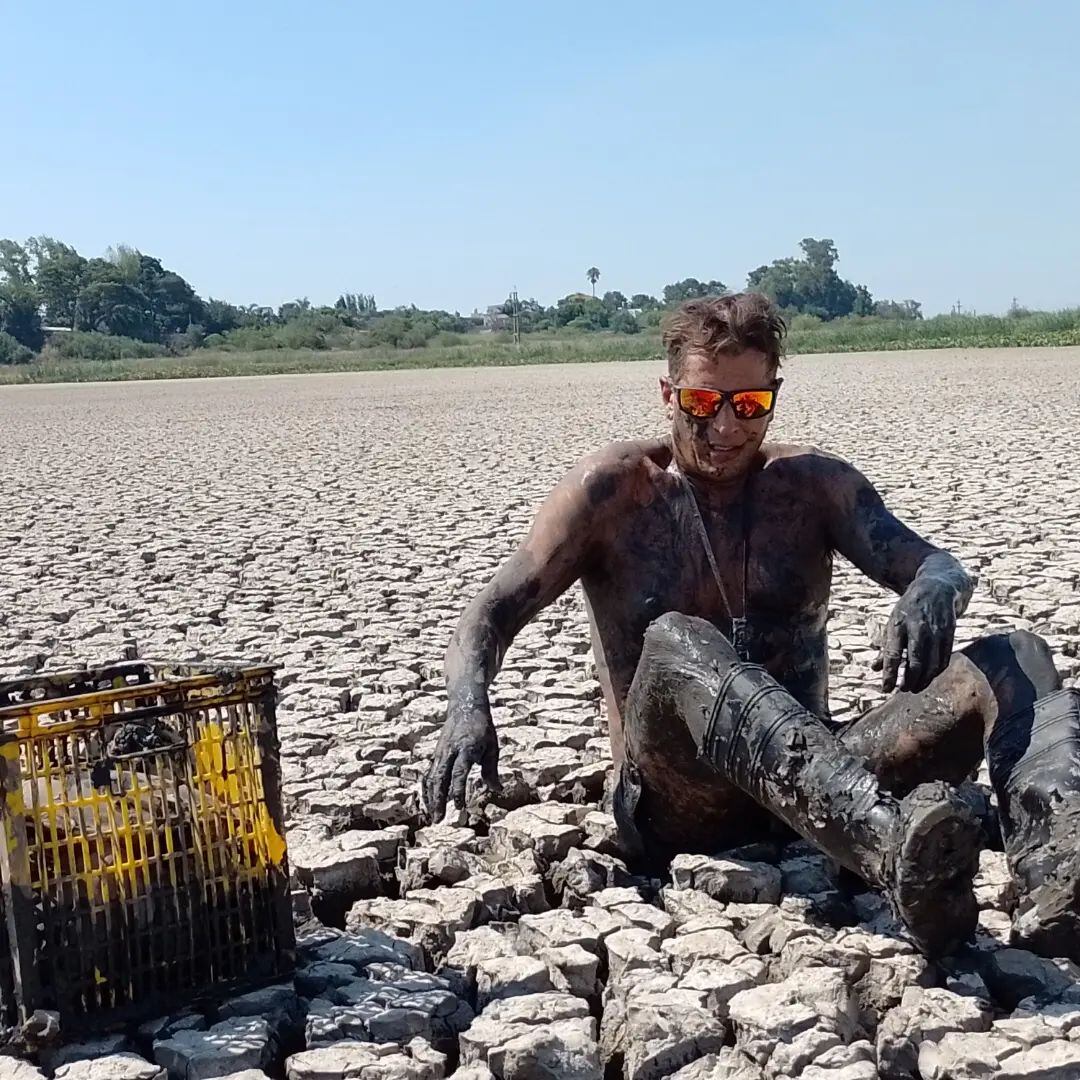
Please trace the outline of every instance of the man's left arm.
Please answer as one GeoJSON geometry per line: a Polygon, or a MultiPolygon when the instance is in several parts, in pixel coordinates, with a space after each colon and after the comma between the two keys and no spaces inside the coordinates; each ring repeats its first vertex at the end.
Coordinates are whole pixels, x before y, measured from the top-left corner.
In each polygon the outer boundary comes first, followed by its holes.
{"type": "Polygon", "coordinates": [[[857,469],[840,459],[824,456],[822,462],[829,514],[829,535],[833,547],[873,580],[901,595],[889,619],[879,662],[883,672],[883,689],[889,693],[895,688],[902,660],[906,659],[902,690],[921,691],[948,665],[952,652],[957,619],[967,607],[974,585],[957,559],[925,540],[890,513],[876,489],[857,469]]]}

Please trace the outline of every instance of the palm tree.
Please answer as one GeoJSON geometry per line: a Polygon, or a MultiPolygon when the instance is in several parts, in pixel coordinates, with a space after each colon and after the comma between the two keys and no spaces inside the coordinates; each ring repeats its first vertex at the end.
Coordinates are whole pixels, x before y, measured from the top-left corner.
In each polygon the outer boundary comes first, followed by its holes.
{"type": "Polygon", "coordinates": [[[600,276],[600,270],[594,266],[586,270],[586,276],[592,287],[592,295],[595,299],[595,285],[600,276]]]}

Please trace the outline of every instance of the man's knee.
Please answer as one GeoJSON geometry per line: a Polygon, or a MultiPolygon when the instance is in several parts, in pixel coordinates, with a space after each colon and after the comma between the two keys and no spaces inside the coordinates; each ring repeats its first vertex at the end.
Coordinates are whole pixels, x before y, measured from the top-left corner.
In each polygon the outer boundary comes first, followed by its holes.
{"type": "Polygon", "coordinates": [[[1033,671],[1037,669],[1057,680],[1056,667],[1052,650],[1044,638],[1028,630],[1015,630],[1006,635],[1013,652],[1025,669],[1033,671]]]}
{"type": "Polygon", "coordinates": [[[668,663],[680,663],[690,668],[701,668],[710,672],[724,669],[740,659],[728,638],[718,627],[704,619],[675,612],[667,612],[656,619],[648,626],[644,637],[642,654],[639,663],[659,659],[668,663]]]}
{"type": "Polygon", "coordinates": [[[642,650],[626,702],[624,721],[628,744],[658,741],[665,745],[678,730],[688,725],[697,735],[695,720],[708,713],[725,673],[739,660],[729,641],[715,626],[703,620],[668,612],[650,624],[645,633],[642,650]]]}
{"type": "Polygon", "coordinates": [[[1058,678],[1052,652],[1045,640],[1035,633],[1022,629],[1004,633],[986,635],[978,639],[962,651],[986,676],[993,684],[1001,679],[1019,675],[1023,675],[1040,685],[1046,683],[1045,693],[1055,688],[1048,683],[1056,683],[1058,678]]]}
{"type": "Polygon", "coordinates": [[[1015,630],[1010,632],[987,635],[967,646],[962,652],[985,676],[998,702],[1000,714],[1005,715],[1030,707],[1035,701],[1061,688],[1061,682],[1050,646],[1038,635],[1026,630],[1015,630]]]}

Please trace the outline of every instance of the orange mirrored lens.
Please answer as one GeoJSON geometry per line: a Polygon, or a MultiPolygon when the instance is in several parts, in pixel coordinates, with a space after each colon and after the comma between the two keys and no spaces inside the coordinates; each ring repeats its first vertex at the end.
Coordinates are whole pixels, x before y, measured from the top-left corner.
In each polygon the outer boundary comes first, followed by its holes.
{"type": "Polygon", "coordinates": [[[773,407],[775,392],[771,390],[750,390],[737,393],[732,397],[732,407],[735,414],[739,419],[754,419],[767,415],[773,407]]]}
{"type": "Polygon", "coordinates": [[[680,408],[696,418],[707,418],[716,414],[723,400],[723,396],[720,392],[704,389],[685,388],[678,391],[680,408]]]}

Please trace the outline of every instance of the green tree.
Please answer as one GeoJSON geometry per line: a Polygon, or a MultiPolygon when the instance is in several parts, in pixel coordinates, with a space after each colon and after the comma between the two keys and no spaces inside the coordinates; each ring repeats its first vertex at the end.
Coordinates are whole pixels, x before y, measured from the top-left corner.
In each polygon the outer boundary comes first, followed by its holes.
{"type": "Polygon", "coordinates": [[[654,296],[639,293],[632,296],[629,302],[629,306],[633,309],[644,311],[652,310],[660,306],[660,302],[654,296]]]}
{"type": "Polygon", "coordinates": [[[143,292],[134,285],[124,281],[98,279],[85,286],[79,293],[77,319],[78,328],[133,338],[144,341],[154,341],[157,336],[157,328],[149,300],[143,292]]]}
{"type": "Polygon", "coordinates": [[[727,286],[722,282],[717,280],[703,281],[690,277],[666,286],[663,291],[664,304],[669,307],[675,306],[691,299],[723,295],[728,292],[727,286]]]}
{"type": "Polygon", "coordinates": [[[299,298],[293,301],[282,304],[278,309],[277,316],[280,321],[285,322],[298,318],[311,311],[311,304],[309,298],[299,298]]]}
{"type": "Polygon", "coordinates": [[[142,288],[149,301],[156,329],[155,340],[163,340],[173,334],[183,333],[195,326],[204,326],[206,317],[205,304],[195,293],[191,285],[179,275],[170,271],[165,271],[146,281],[142,288]]]}
{"type": "Polygon", "coordinates": [[[30,257],[24,246],[11,239],[0,239],[0,277],[8,282],[17,283],[28,285],[32,282],[29,265],[30,257]]]}
{"type": "Polygon", "coordinates": [[[344,293],[339,297],[334,306],[337,309],[358,317],[374,315],[377,311],[374,294],[366,294],[344,293]]]}
{"type": "Polygon", "coordinates": [[[607,328],[610,318],[610,313],[600,300],[580,294],[571,294],[559,300],[556,306],[556,323],[561,326],[573,326],[579,329],[593,330],[607,328]]]}
{"type": "Polygon", "coordinates": [[[211,298],[205,302],[205,328],[208,334],[223,334],[242,325],[242,311],[234,305],[224,301],[211,298]]]}
{"type": "Polygon", "coordinates": [[[852,314],[859,316],[868,316],[875,314],[875,306],[873,298],[868,289],[864,285],[859,285],[855,287],[856,295],[852,314]]]}
{"type": "Polygon", "coordinates": [[[828,320],[853,313],[857,307],[868,312],[872,307],[872,297],[864,286],[861,293],[855,285],[839,277],[835,269],[837,251],[832,239],[805,238],[800,242],[803,258],[783,258],[757,268],[748,275],[748,288],[767,294],[779,307],[788,311],[812,315],[828,320]]]}
{"type": "Polygon", "coordinates": [[[136,252],[133,258],[125,253],[118,264],[124,282],[129,283],[145,297],[152,317],[152,336],[143,340],[164,341],[172,335],[186,332],[195,325],[203,325],[206,316],[205,305],[188,282],[176,273],[165,269],[157,258],[136,252]],[[137,263],[134,278],[130,275],[137,263]]]}
{"type": "Polygon", "coordinates": [[[166,341],[177,335],[188,335],[188,341],[201,340],[207,317],[206,306],[183,276],[164,268],[159,260],[126,246],[110,248],[106,259],[89,259],[81,269],[81,285],[76,298],[72,320],[73,328],[120,335],[148,342],[166,341]]]}
{"type": "Polygon", "coordinates": [[[595,286],[601,275],[599,269],[594,266],[586,270],[586,276],[590,283],[592,288],[592,295],[595,299],[595,286]]]}
{"type": "Polygon", "coordinates": [[[627,310],[619,310],[612,315],[609,325],[609,329],[615,332],[626,334],[635,334],[639,333],[641,328],[636,318],[627,310]]]}
{"type": "Polygon", "coordinates": [[[73,322],[73,330],[95,330],[97,321],[103,316],[100,291],[93,288],[108,283],[121,284],[123,280],[119,269],[111,260],[103,258],[91,258],[87,262],[82,278],[82,282],[76,300],[73,322]]]}
{"type": "Polygon", "coordinates": [[[30,284],[10,277],[0,287],[0,330],[28,349],[38,353],[44,344],[44,335],[40,314],[40,304],[36,292],[30,284]]]}
{"type": "Polygon", "coordinates": [[[827,319],[835,318],[850,314],[854,311],[857,295],[856,287],[850,282],[840,278],[834,269],[838,256],[833,240],[806,238],[799,243],[805,258],[796,261],[796,282],[803,301],[802,311],[827,319]]]}
{"type": "Polygon", "coordinates": [[[625,309],[628,305],[628,301],[624,294],[616,290],[606,292],[601,301],[606,309],[610,312],[615,312],[625,309]]]}
{"type": "Polygon", "coordinates": [[[831,239],[822,239],[804,238],[800,243],[806,263],[811,267],[825,271],[832,271],[839,256],[834,243],[831,239]]]}
{"type": "Polygon", "coordinates": [[[747,285],[748,289],[762,293],[770,297],[780,308],[800,312],[802,300],[796,280],[797,274],[797,260],[789,258],[775,260],[772,264],[760,266],[748,274],[747,285]]]}
{"type": "Polygon", "coordinates": [[[136,249],[124,243],[107,248],[106,259],[115,266],[119,276],[119,280],[134,284],[140,279],[143,267],[141,253],[136,249]]]}
{"type": "Polygon", "coordinates": [[[34,280],[38,294],[45,307],[45,320],[48,325],[62,326],[74,329],[78,295],[86,277],[88,261],[72,247],[47,236],[38,236],[27,240],[26,249],[35,257],[34,280]]]}

